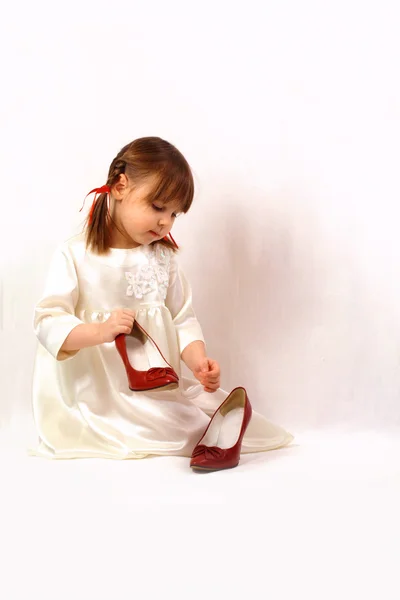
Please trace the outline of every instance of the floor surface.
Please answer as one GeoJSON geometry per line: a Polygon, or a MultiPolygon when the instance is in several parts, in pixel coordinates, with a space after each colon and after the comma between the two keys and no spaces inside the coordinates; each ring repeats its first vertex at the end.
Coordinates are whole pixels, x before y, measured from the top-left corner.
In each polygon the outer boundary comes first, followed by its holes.
{"type": "Polygon", "coordinates": [[[0,596],[1,600],[141,599],[216,599],[241,598],[362,599],[369,598],[400,599],[400,434],[364,433],[340,435],[322,432],[299,435],[290,447],[278,451],[242,456],[240,467],[224,472],[202,474],[191,472],[187,459],[167,457],[130,461],[85,460],[53,461],[28,457],[23,449],[6,443],[4,436],[0,445],[0,466],[2,477],[0,496],[0,551],[1,555],[0,596]]]}

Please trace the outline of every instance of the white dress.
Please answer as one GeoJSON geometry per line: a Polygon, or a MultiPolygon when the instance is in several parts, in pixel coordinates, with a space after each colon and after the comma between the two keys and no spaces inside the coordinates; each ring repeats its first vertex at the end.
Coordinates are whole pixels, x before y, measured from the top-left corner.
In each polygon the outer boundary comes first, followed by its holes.
{"type": "MultiPolygon", "coordinates": [[[[35,310],[35,331],[39,341],[34,373],[33,392],[33,413],[40,440],[37,448],[31,451],[33,455],[54,458],[98,457],[119,459],[140,458],[151,455],[189,456],[206,429],[210,417],[228,395],[221,388],[214,393],[205,393],[200,383],[181,377],[179,389],[165,391],[133,392],[129,389],[125,368],[113,342],[68,353],[59,351],[64,341],[74,327],[82,323],[103,322],[115,308],[130,308],[137,311],[137,321],[155,340],[166,359],[180,376],[180,356],[184,348],[194,340],[203,340],[202,332],[192,307],[191,289],[171,250],[159,244],[128,249],[113,249],[105,256],[100,256],[86,250],[83,236],[78,236],[60,246],[53,258],[44,294],[35,310]]],[[[261,415],[254,413],[242,443],[242,452],[254,452],[274,449],[288,444],[293,438],[288,432],[269,422],[261,415]]]]}

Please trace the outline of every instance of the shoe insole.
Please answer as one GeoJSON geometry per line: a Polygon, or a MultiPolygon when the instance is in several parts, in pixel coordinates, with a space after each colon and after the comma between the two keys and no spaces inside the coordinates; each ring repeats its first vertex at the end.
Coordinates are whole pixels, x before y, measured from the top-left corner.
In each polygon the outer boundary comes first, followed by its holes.
{"type": "Polygon", "coordinates": [[[134,369],[141,371],[146,371],[153,367],[168,367],[169,365],[165,362],[154,343],[136,327],[134,327],[131,334],[126,336],[126,344],[127,352],[130,363],[134,369]]]}
{"type": "Polygon", "coordinates": [[[215,417],[212,422],[206,435],[201,443],[207,446],[216,446],[222,449],[230,448],[235,445],[239,437],[244,415],[244,407],[239,407],[231,410],[224,416],[219,413],[215,417]]]}

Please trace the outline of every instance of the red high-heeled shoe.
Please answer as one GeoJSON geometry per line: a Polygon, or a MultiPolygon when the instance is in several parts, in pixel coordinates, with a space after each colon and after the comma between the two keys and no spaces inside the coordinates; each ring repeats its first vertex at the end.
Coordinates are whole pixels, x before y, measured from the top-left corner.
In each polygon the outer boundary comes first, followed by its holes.
{"type": "Polygon", "coordinates": [[[245,389],[237,386],[229,395],[213,415],[205,432],[193,451],[190,464],[193,470],[206,471],[213,471],[236,467],[239,463],[242,440],[252,415],[252,408],[245,389]]]}
{"type": "Polygon", "coordinates": [[[126,371],[128,377],[129,387],[132,391],[138,391],[153,390],[161,388],[165,390],[177,389],[179,382],[179,378],[173,368],[165,359],[156,343],[146,331],[135,320],[131,335],[119,334],[115,339],[116,347],[124,363],[126,371]],[[135,364],[139,369],[134,368],[131,364],[128,356],[127,345],[127,340],[129,345],[132,343],[135,347],[135,364]],[[157,364],[157,366],[150,367],[151,364],[157,364]]]}

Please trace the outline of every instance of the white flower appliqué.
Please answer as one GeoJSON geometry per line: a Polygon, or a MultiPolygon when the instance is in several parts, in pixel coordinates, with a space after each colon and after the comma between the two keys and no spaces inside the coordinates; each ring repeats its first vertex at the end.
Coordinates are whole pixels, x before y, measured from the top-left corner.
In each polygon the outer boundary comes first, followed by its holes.
{"type": "Polygon", "coordinates": [[[160,245],[156,245],[155,250],[153,247],[149,247],[144,251],[147,255],[148,260],[148,264],[141,266],[136,273],[129,272],[125,272],[125,276],[128,283],[126,294],[128,296],[134,296],[138,299],[142,299],[143,296],[158,289],[164,301],[167,295],[169,279],[170,256],[168,251],[160,245]]]}

